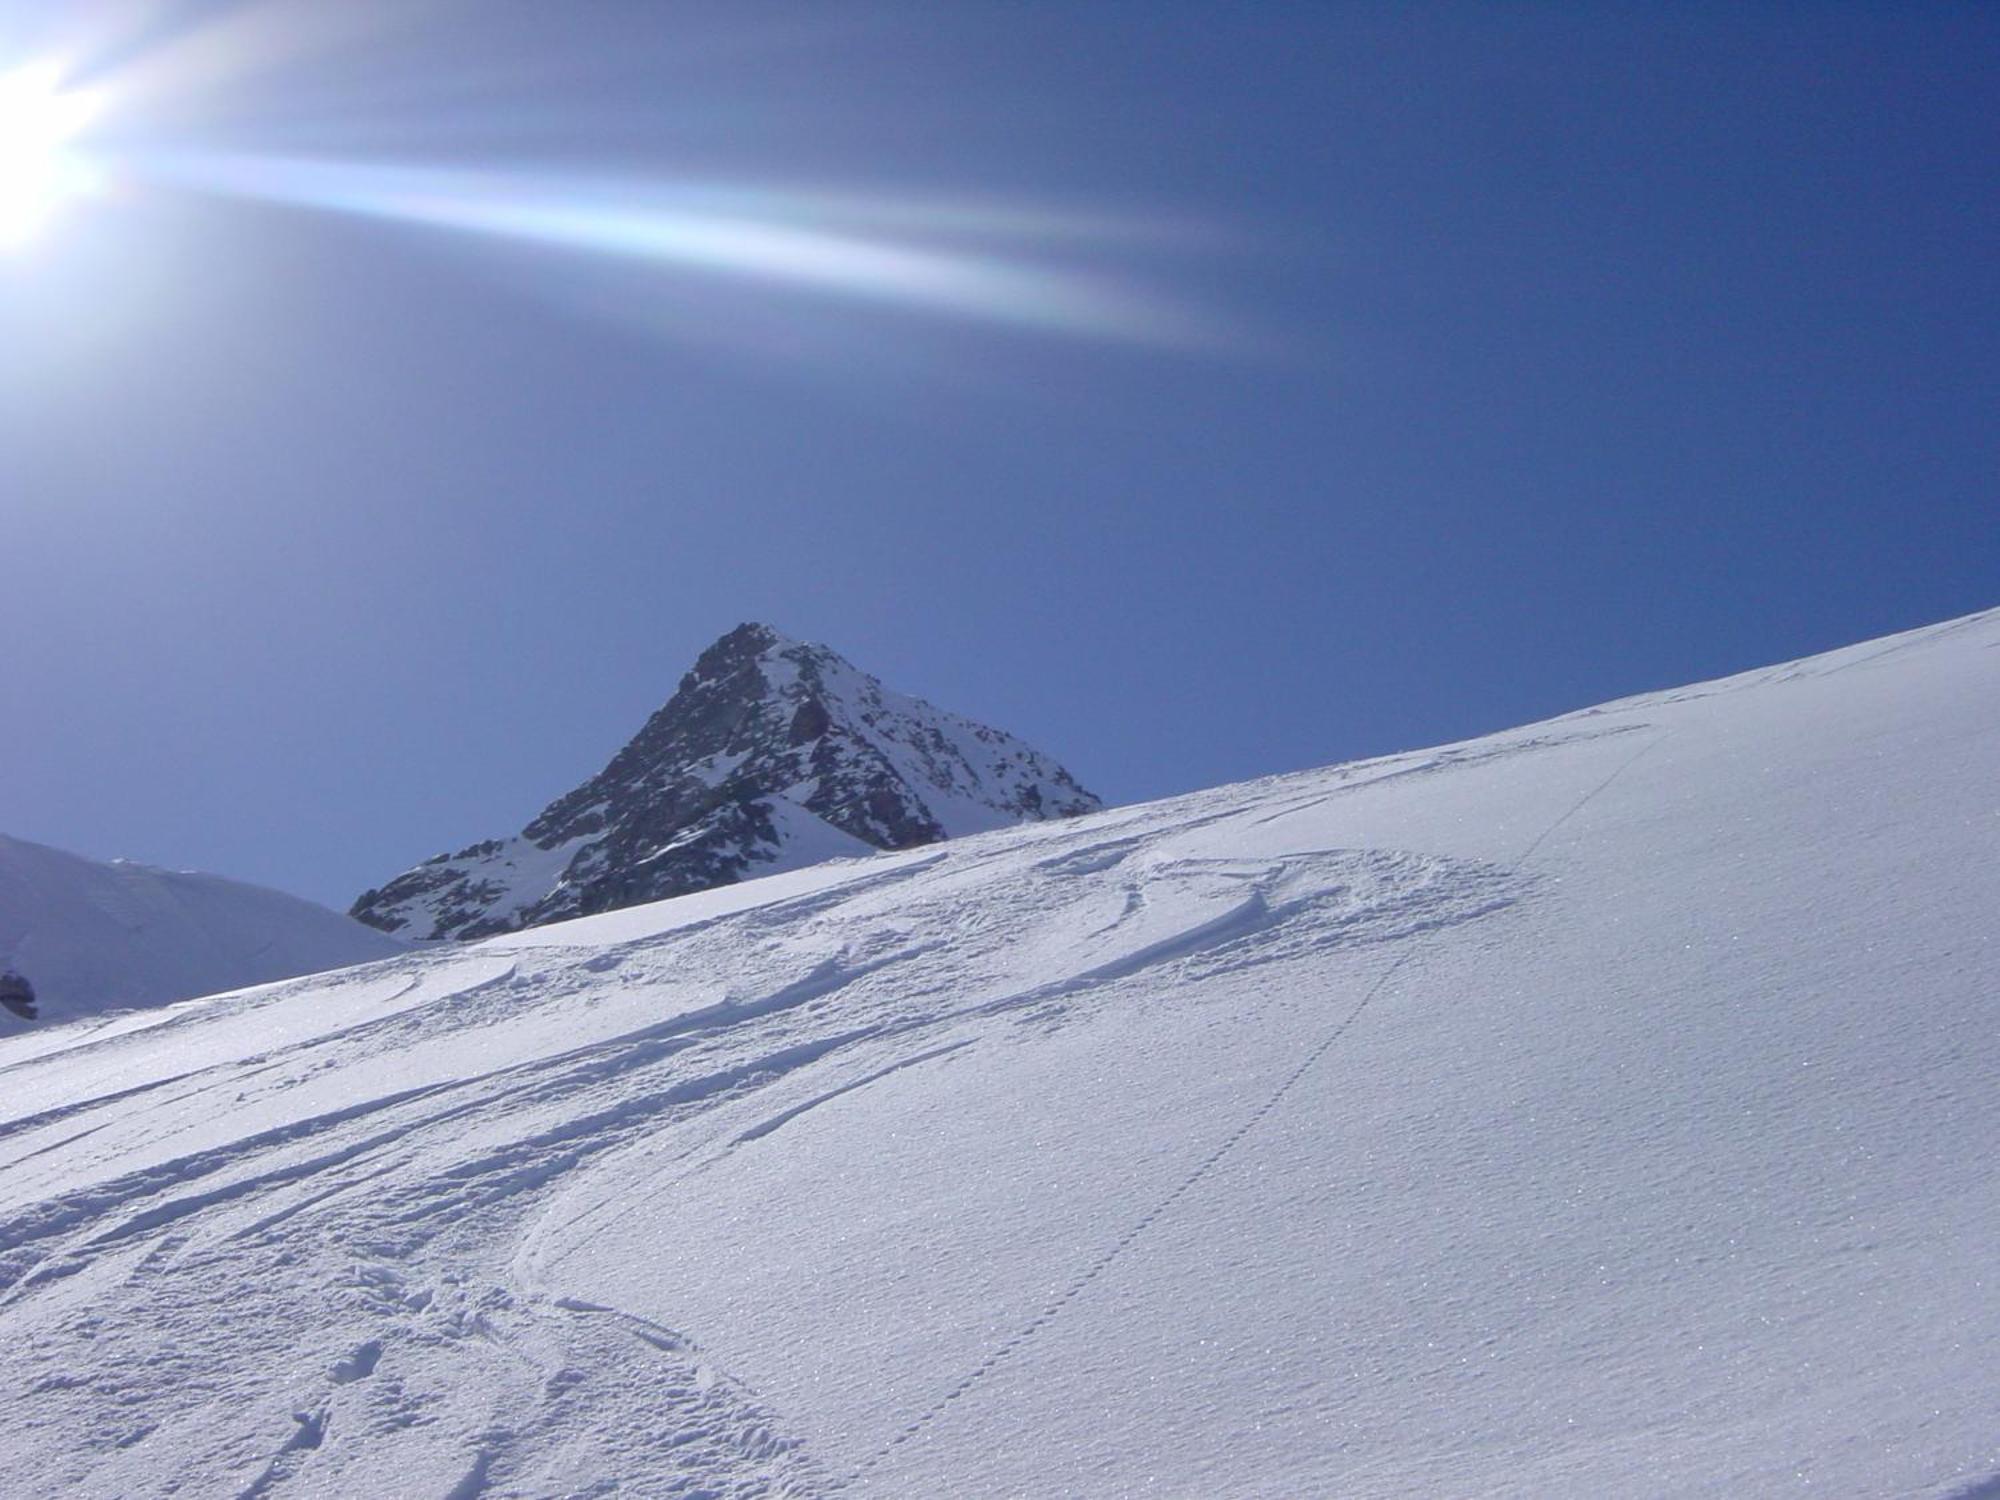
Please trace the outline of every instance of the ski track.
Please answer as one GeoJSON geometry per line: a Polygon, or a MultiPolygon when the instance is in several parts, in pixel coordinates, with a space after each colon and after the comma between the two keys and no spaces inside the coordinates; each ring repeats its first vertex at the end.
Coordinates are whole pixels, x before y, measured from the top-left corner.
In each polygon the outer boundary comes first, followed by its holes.
{"type": "MultiPolygon", "coordinates": [[[[899,1447],[914,1438],[1049,1325],[1180,1200],[1221,1168],[1234,1149],[1268,1117],[1351,1029],[1418,951],[1405,944],[1365,989],[1355,1004],[1304,1056],[1295,1069],[1169,1191],[1083,1269],[1023,1327],[991,1351],[978,1365],[844,1477],[843,1488],[862,1481],[899,1447]]],[[[1653,736],[1536,834],[1512,862],[1517,875],[1548,839],[1632,768],[1664,736],[1653,736]]],[[[1224,930],[1238,921],[1238,913],[1228,913],[1207,926],[1224,930]]]]}
{"type": "MultiPolygon", "coordinates": [[[[1377,977],[1265,1099],[1014,1336],[907,1422],[858,1472],[922,1430],[1061,1313],[1297,1088],[1408,962],[1423,934],[1502,911],[1533,890],[1524,872],[1387,851],[1329,850],[1247,861],[1174,856],[1173,845],[1219,823],[1265,824],[1382,779],[1464,763],[1449,753],[1266,783],[1263,796],[1199,794],[1147,810],[1037,829],[1030,861],[1015,837],[982,838],[815,892],[609,945],[427,951],[316,988],[320,1003],[345,1007],[329,1027],[153,1079],[120,1076],[128,1056],[174,1056],[161,1042],[275,1014],[307,987],[285,983],[197,1005],[139,1029],[84,1037],[57,1056],[104,1066],[104,1091],[0,1122],[19,1164],[103,1139],[106,1162],[143,1132],[156,1163],[0,1211],[0,1306],[12,1327],[15,1385],[48,1394],[88,1384],[92,1397],[39,1412],[31,1443],[0,1459],[0,1487],[54,1486],[89,1495],[127,1489],[120,1457],[171,1426],[189,1455],[172,1481],[194,1492],[265,1497],[335,1484],[374,1434],[425,1427],[451,1456],[453,1496],[574,1493],[578,1474],[645,1474],[645,1494],[806,1495],[840,1488],[751,1392],[705,1357],[691,1335],[558,1295],[536,1255],[539,1207],[583,1166],[639,1142],[663,1155],[663,1174],[701,1170],[822,1106],[910,1067],[940,1065],[1003,1027],[1061,1027],[1082,1006],[1134,1003],[1173,978],[1344,946],[1389,948],[1377,977]],[[404,1068],[414,1081],[336,1108],[286,1113],[324,1074],[404,1068]],[[228,1283],[250,1277],[314,1287],[313,1299],[235,1299],[228,1283]],[[423,1078],[428,1058],[478,1056],[492,1038],[493,1067],[423,1078]],[[114,1279],[127,1312],[115,1326],[95,1317],[89,1287],[114,1279]],[[276,1116],[268,1127],[215,1139],[233,1109],[276,1116]],[[627,1005],[600,1008],[609,974],[627,1005]],[[252,1353],[291,1349],[288,1367],[252,1353]],[[769,1097],[746,1121],[735,1103],[769,1097]],[[87,1344],[89,1375],[71,1368],[87,1344]]],[[[571,1251],[617,1218],[607,1200],[562,1226],[571,1251]]],[[[1603,736],[1600,731],[1488,747],[1487,754],[1519,754],[1603,736]]],[[[1525,859],[1609,780],[1540,832],[1525,859]]],[[[30,1076],[46,1052],[0,1072],[30,1076]]]]}

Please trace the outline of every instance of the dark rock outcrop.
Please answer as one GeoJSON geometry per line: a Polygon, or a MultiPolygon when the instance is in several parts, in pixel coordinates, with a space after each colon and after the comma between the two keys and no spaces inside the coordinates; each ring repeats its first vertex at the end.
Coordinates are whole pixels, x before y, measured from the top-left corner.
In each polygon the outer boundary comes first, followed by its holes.
{"type": "Polygon", "coordinates": [[[20,1019],[36,1020],[39,1013],[36,997],[32,986],[24,976],[12,970],[0,971],[0,1005],[20,1019]]]}

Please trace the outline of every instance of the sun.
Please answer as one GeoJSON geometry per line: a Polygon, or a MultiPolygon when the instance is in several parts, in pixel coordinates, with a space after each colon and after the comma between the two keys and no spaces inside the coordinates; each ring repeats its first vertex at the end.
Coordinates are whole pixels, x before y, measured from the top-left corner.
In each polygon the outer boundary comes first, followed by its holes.
{"type": "Polygon", "coordinates": [[[85,161],[73,150],[73,143],[98,111],[94,94],[65,90],[60,69],[47,63],[0,73],[0,248],[16,247],[30,241],[62,201],[88,189],[92,176],[85,161]]]}

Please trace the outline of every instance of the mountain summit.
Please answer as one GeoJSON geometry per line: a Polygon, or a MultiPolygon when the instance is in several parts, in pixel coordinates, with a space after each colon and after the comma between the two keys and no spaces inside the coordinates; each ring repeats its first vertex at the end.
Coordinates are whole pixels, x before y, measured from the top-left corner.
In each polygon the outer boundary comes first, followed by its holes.
{"type": "Polygon", "coordinates": [[[703,652],[670,699],[600,773],[551,804],[519,834],[436,857],[358,898],[351,911],[358,920],[405,937],[471,939],[689,893],[840,857],[915,846],[1028,821],[1074,816],[1100,806],[1059,764],[1013,736],[894,692],[825,646],[795,640],[751,622],[729,632],[703,652]]]}

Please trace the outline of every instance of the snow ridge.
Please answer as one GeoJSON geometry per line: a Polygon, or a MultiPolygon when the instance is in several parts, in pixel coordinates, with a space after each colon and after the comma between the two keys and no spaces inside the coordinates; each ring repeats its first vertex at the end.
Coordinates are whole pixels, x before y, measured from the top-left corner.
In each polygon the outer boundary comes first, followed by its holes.
{"type": "Polygon", "coordinates": [[[1012,736],[891,690],[826,647],[792,640],[763,625],[746,623],[707,648],[672,698],[599,774],[551,804],[519,834],[436,858],[359,897],[352,914],[368,924],[409,937],[470,939],[629,906],[845,857],[906,848],[1028,821],[1074,816],[1100,806],[1060,765],[1012,736]]]}
{"type": "MultiPolygon", "coordinates": [[[[0,834],[0,970],[21,974],[32,985],[40,1022],[58,1021],[115,1009],[163,1004],[402,953],[404,945],[328,909],[277,891],[207,874],[163,870],[123,860],[103,862],[0,834]]],[[[17,1024],[0,1012],[0,1032],[17,1024]]]]}

